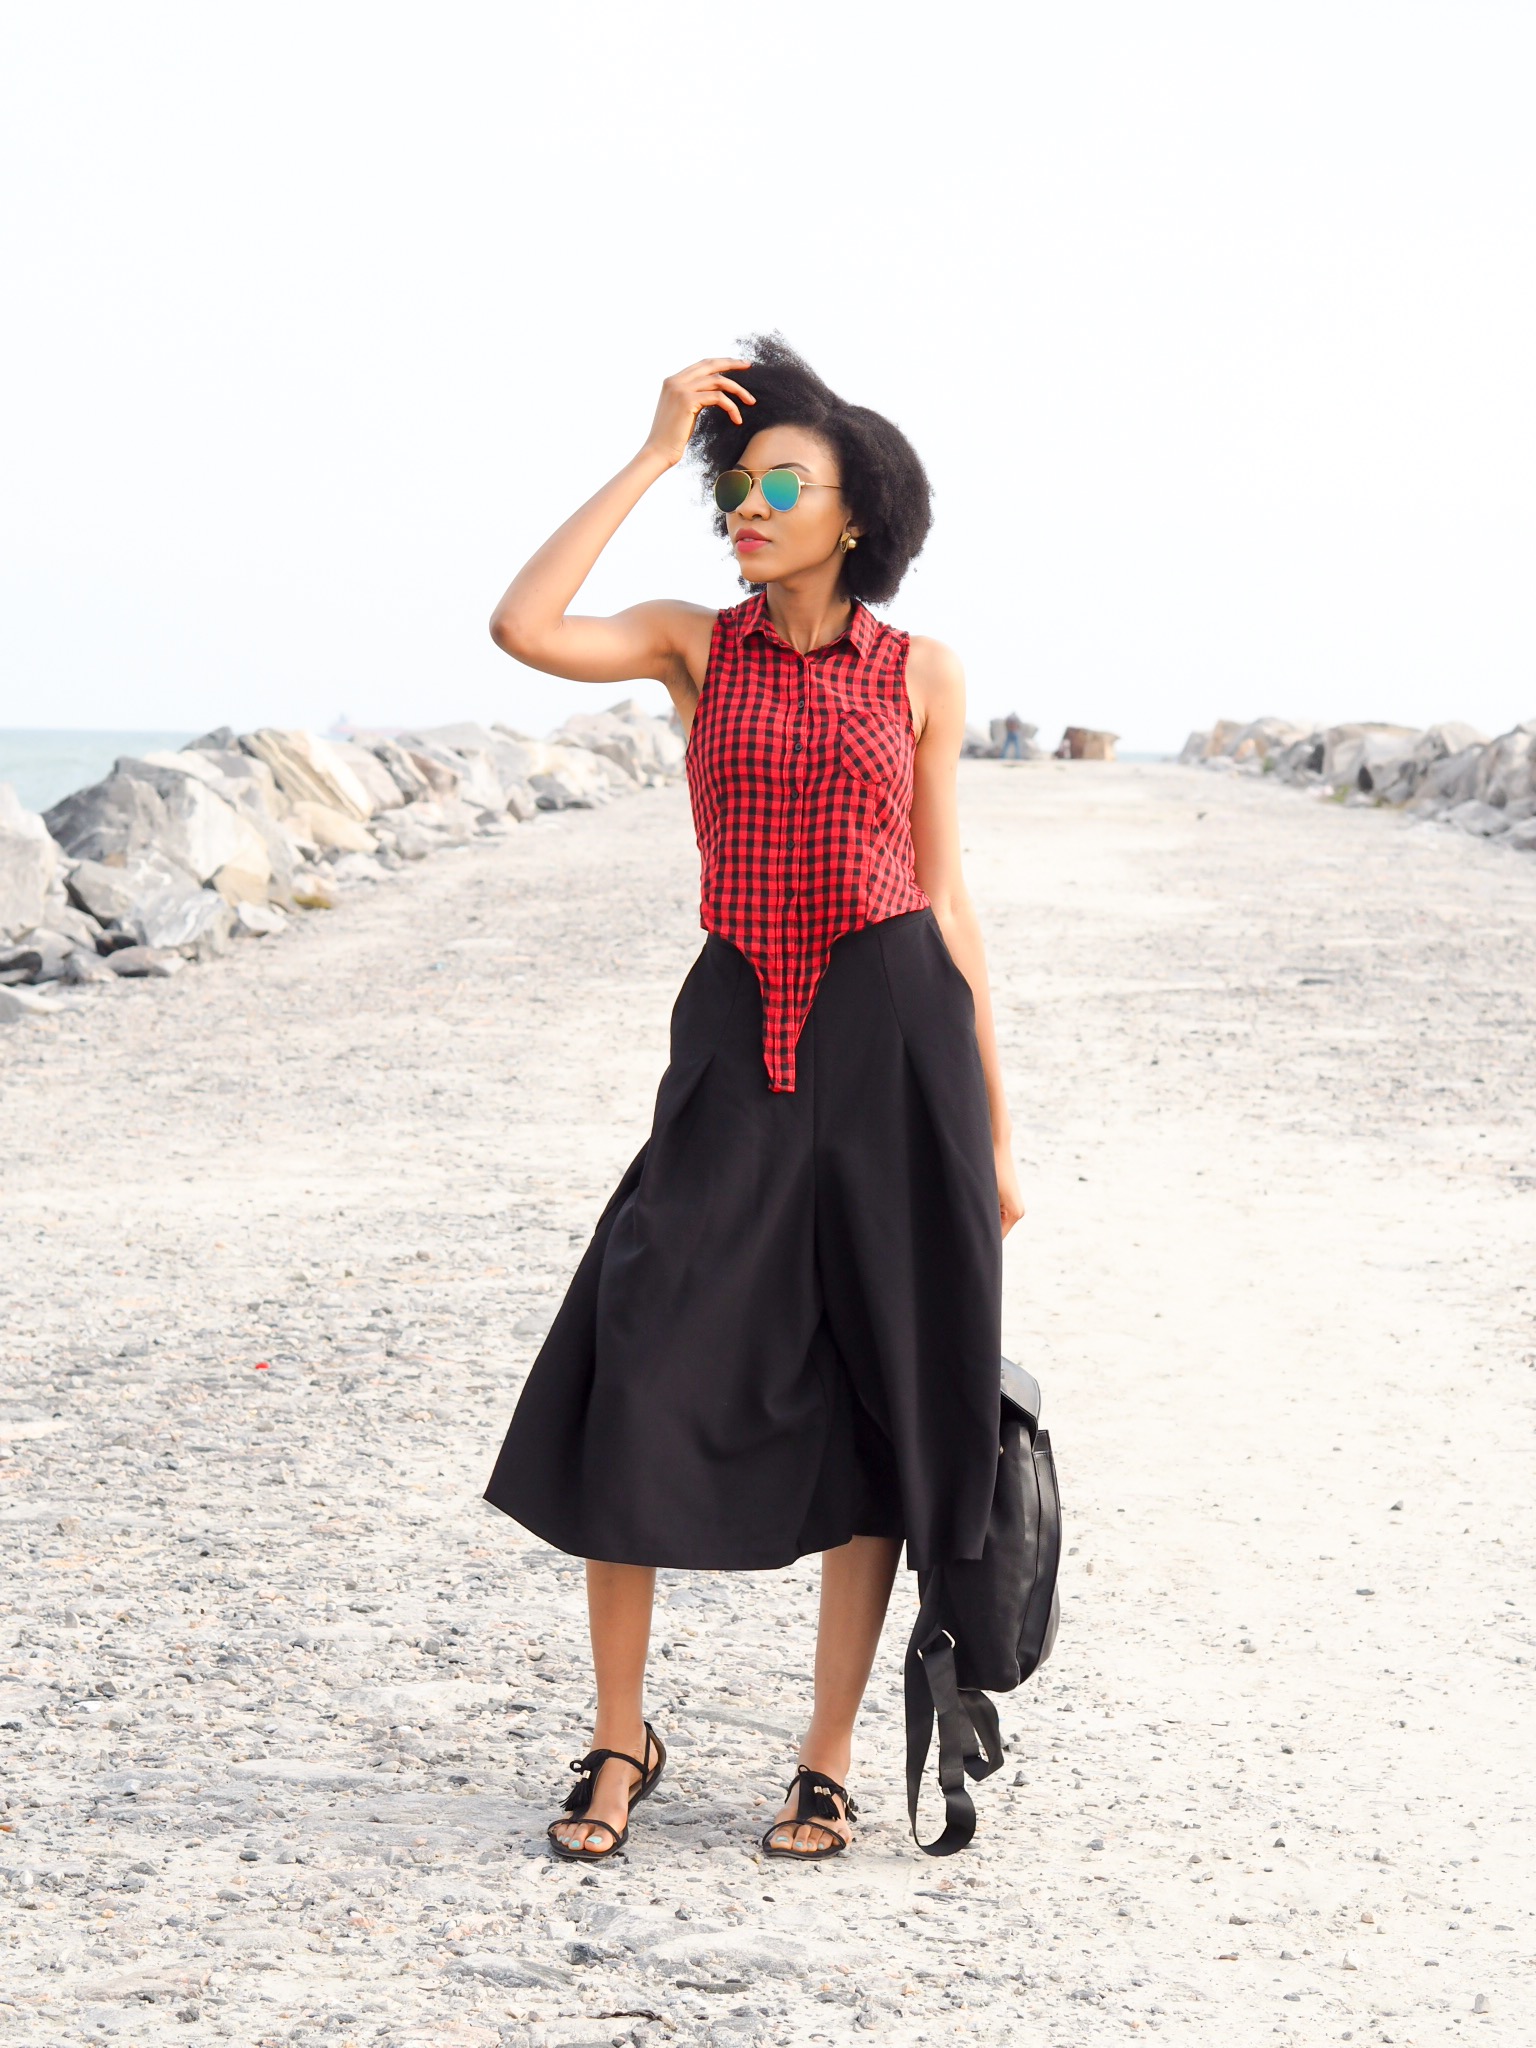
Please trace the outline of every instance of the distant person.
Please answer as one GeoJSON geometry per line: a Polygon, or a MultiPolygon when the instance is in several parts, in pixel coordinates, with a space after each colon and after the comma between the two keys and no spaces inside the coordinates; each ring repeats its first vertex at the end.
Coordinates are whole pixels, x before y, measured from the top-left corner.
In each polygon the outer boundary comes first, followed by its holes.
{"type": "MultiPolygon", "coordinates": [[[[687,731],[686,769],[702,864],[700,922],[708,934],[676,997],[650,1136],[614,1186],[517,1403],[484,1497],[550,1544],[585,1559],[597,1703],[593,1745],[549,1835],[556,1854],[591,1864],[616,1852],[666,1760],[642,1702],[656,1567],[765,1572],[823,1553],[814,1701],[788,1798],[761,1841],[765,1854],[819,1859],[845,1851],[856,1810],[842,1780],[904,1539],[909,1570],[982,1554],[998,1459],[1001,1239],[1022,1214],[978,922],[962,876],[955,771],[965,731],[962,665],[949,647],[895,630],[869,608],[892,598],[930,528],[929,482],[915,452],[890,421],[838,397],[776,336],[668,377],[642,449],[523,566],[494,611],[492,637],[525,665],[602,686],[643,676],[664,683],[687,731]],[[655,599],[602,618],[567,612],[625,516],[688,453],[704,472],[748,597],[726,609],[655,599]]],[[[657,873],[658,919],[675,880],[657,873]]]]}
{"type": "Polygon", "coordinates": [[[1025,734],[1024,722],[1016,713],[1010,712],[1004,722],[1004,737],[998,758],[1003,759],[1011,758],[1022,759],[1025,734]]]}

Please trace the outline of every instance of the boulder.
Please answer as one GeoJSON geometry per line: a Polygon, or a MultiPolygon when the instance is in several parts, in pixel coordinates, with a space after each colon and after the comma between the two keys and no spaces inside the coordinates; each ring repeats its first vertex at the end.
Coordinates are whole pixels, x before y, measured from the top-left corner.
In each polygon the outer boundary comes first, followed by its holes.
{"type": "Polygon", "coordinates": [[[1469,798],[1472,794],[1482,760],[1483,748],[1482,744],[1471,744],[1454,753],[1435,760],[1429,765],[1410,804],[1414,810],[1443,811],[1469,798]]]}
{"type": "Polygon", "coordinates": [[[306,731],[266,729],[240,736],[241,749],[267,765],[277,786],[290,803],[315,801],[361,822],[371,816],[373,805],[367,791],[333,746],[306,731]]]}
{"type": "Polygon", "coordinates": [[[1058,753],[1063,758],[1087,760],[1113,761],[1115,743],[1119,735],[1100,730],[1067,726],[1058,753]]]}
{"type": "Polygon", "coordinates": [[[44,822],[66,854],[76,861],[119,864],[163,845],[170,831],[166,805],[151,781],[135,775],[115,773],[101,781],[68,795],[44,814],[44,822]]]}
{"type": "Polygon", "coordinates": [[[242,902],[235,905],[236,930],[253,936],[275,935],[286,927],[287,917],[277,905],[242,902]]]}
{"type": "Polygon", "coordinates": [[[380,762],[395,784],[402,802],[408,804],[431,794],[431,786],[427,778],[412,760],[407,751],[392,740],[384,739],[375,743],[372,750],[376,759],[380,762]]]}
{"type": "Polygon", "coordinates": [[[289,824],[321,850],[372,853],[378,845],[374,835],[353,817],[322,803],[310,800],[299,800],[294,805],[289,824]]]}
{"type": "MultiPolygon", "coordinates": [[[[682,770],[685,742],[667,719],[650,714],[636,700],[627,699],[601,712],[572,714],[550,737],[555,743],[579,745],[606,758],[628,779],[642,784],[676,775],[682,770]]],[[[518,744],[509,733],[508,742],[518,744]]]]}
{"type": "Polygon", "coordinates": [[[505,801],[502,775],[497,756],[497,741],[484,727],[460,725],[401,735],[401,740],[415,764],[433,785],[435,795],[457,794],[476,811],[486,809],[502,810],[505,801]],[[456,777],[452,787],[444,787],[434,775],[434,770],[456,777]]]}
{"type": "Polygon", "coordinates": [[[1536,721],[1529,721],[1496,738],[1485,746],[1471,785],[1471,795],[1500,808],[1536,792],[1536,762],[1533,758],[1533,742],[1536,738],[1536,721]]]}
{"type": "Polygon", "coordinates": [[[1239,763],[1254,761],[1262,762],[1309,737],[1308,730],[1278,716],[1268,715],[1255,720],[1241,727],[1228,739],[1222,751],[1239,763]]]}
{"type": "Polygon", "coordinates": [[[152,763],[176,768],[199,777],[248,814],[261,813],[275,819],[286,815],[289,805],[265,762],[235,747],[226,751],[194,746],[174,752],[152,752],[141,757],[152,763]]]}
{"type": "Polygon", "coordinates": [[[165,823],[155,844],[188,870],[198,881],[205,882],[227,865],[270,868],[263,841],[245,815],[198,774],[190,771],[173,756],[174,766],[127,756],[117,761],[114,772],[146,781],[154,788],[165,806],[165,823]]]}
{"type": "Polygon", "coordinates": [[[1536,852],[1536,817],[1530,817],[1515,823],[1501,838],[1500,844],[1513,847],[1521,852],[1536,852]]]}
{"type": "Polygon", "coordinates": [[[1189,734],[1177,758],[1180,764],[1188,765],[1203,760],[1209,751],[1212,736],[1210,732],[1196,730],[1189,734]]]}
{"type": "Polygon", "coordinates": [[[353,773],[369,797],[372,814],[401,805],[408,799],[388,767],[371,748],[352,741],[330,741],[329,746],[353,773]]]}
{"type": "Polygon", "coordinates": [[[1491,837],[1504,832],[1510,824],[1502,808],[1487,804],[1475,798],[1470,798],[1457,804],[1444,813],[1444,821],[1465,832],[1478,836],[1491,837]]]}
{"type": "Polygon", "coordinates": [[[180,971],[186,963],[183,957],[175,951],[158,949],[147,945],[136,945],[113,952],[109,957],[108,964],[113,975],[128,978],[166,978],[180,971]]]}
{"type": "Polygon", "coordinates": [[[140,945],[170,948],[181,946],[216,949],[233,927],[230,910],[216,891],[200,887],[184,868],[156,848],[120,866],[82,860],[69,872],[68,885],[74,900],[100,922],[128,934],[140,945]]]}
{"type": "Polygon", "coordinates": [[[1361,767],[1373,769],[1410,752],[1420,736],[1418,729],[1372,722],[1335,725],[1324,730],[1321,771],[1325,780],[1335,787],[1347,785],[1369,789],[1372,783],[1360,784],[1359,777],[1361,767]]]}
{"type": "Polygon", "coordinates": [[[61,979],[72,985],[96,983],[113,983],[116,979],[108,959],[84,948],[75,948],[64,963],[61,979]]]}
{"type": "Polygon", "coordinates": [[[1313,731],[1281,748],[1271,758],[1273,773],[1282,780],[1300,783],[1320,780],[1325,750],[1322,732],[1313,731]]]}
{"type": "Polygon", "coordinates": [[[24,946],[0,949],[0,983],[41,982],[63,978],[66,963],[77,947],[76,942],[66,934],[47,928],[38,928],[29,933],[24,946]]]}
{"type": "Polygon", "coordinates": [[[60,867],[60,853],[43,817],[24,808],[11,785],[0,782],[0,938],[21,936],[41,921],[60,867]]]}
{"type": "Polygon", "coordinates": [[[1218,719],[1207,736],[1206,749],[1206,759],[1226,755],[1230,744],[1243,729],[1243,722],[1218,719]]]}
{"type": "Polygon", "coordinates": [[[41,948],[35,945],[21,946],[7,945],[0,948],[0,985],[24,984],[42,978],[43,956],[41,948]]]}

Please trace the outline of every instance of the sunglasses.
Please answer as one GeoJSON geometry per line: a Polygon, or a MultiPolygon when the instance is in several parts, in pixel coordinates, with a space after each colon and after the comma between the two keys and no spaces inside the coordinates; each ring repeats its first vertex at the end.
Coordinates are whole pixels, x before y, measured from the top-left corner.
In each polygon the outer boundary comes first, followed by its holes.
{"type": "MultiPolygon", "coordinates": [[[[819,485],[806,482],[793,469],[777,468],[761,473],[758,478],[765,501],[774,511],[787,512],[797,504],[802,488],[825,488],[840,489],[840,485],[819,485]]],[[[740,467],[726,470],[717,477],[714,487],[714,498],[718,508],[727,513],[740,509],[750,494],[754,478],[752,472],[740,467]]]]}

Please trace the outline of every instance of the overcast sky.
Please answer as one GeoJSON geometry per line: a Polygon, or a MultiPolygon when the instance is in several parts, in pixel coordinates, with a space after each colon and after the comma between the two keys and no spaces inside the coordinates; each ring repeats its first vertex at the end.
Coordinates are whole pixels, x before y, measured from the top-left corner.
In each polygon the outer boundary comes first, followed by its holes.
{"type": "MultiPolygon", "coordinates": [[[[531,731],[624,694],[533,677],[491,646],[485,620],[519,562],[642,441],[661,377],[753,328],[778,326],[844,395],[887,411],[915,440],[936,485],[935,533],[888,615],[960,650],[975,719],[1017,708],[1053,744],[1064,722],[1110,726],[1130,749],[1169,749],[1217,715],[1472,721],[1493,732],[1536,713],[1536,271],[1536,12],[1523,0],[951,4],[599,5],[81,5],[7,6],[0,35],[0,274],[5,278],[1,726],[160,727],[498,718],[531,731]]],[[[741,594],[688,471],[658,484],[588,582],[585,610],[663,594],[728,604],[741,594]]]]}

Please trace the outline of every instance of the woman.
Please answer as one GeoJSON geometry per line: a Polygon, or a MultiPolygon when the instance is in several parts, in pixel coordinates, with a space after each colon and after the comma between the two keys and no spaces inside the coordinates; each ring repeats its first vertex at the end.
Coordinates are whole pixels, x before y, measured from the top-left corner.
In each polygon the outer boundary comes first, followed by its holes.
{"type": "Polygon", "coordinates": [[[909,1568],[980,1555],[994,1487],[999,1403],[1001,1239],[1022,1213],[979,930],[961,875],[954,774],[964,729],[963,671],[949,648],[884,626],[867,607],[892,597],[930,525],[928,480],[912,448],[888,420],[841,400],[776,336],[667,379],[645,445],[516,575],[491,619],[496,643],[530,667],[594,684],[649,677],[666,685],[687,732],[686,766],[701,857],[703,947],[679,990],[651,1134],[614,1189],[521,1394],[485,1497],[553,1545],[585,1558],[597,1701],[593,1746],[549,1838],[557,1854],[591,1862],[623,1846],[631,1807],[655,1786],[666,1752],[642,1711],[655,1568],[772,1569],[823,1552],[813,1708],[785,1806],[762,1840],[766,1853],[820,1857],[845,1850],[856,1809],[842,1782],[903,1539],[909,1568]],[[677,601],[646,602],[607,618],[567,616],[567,608],[624,517],[690,447],[714,485],[719,521],[751,596],[723,611],[677,601]]]}

